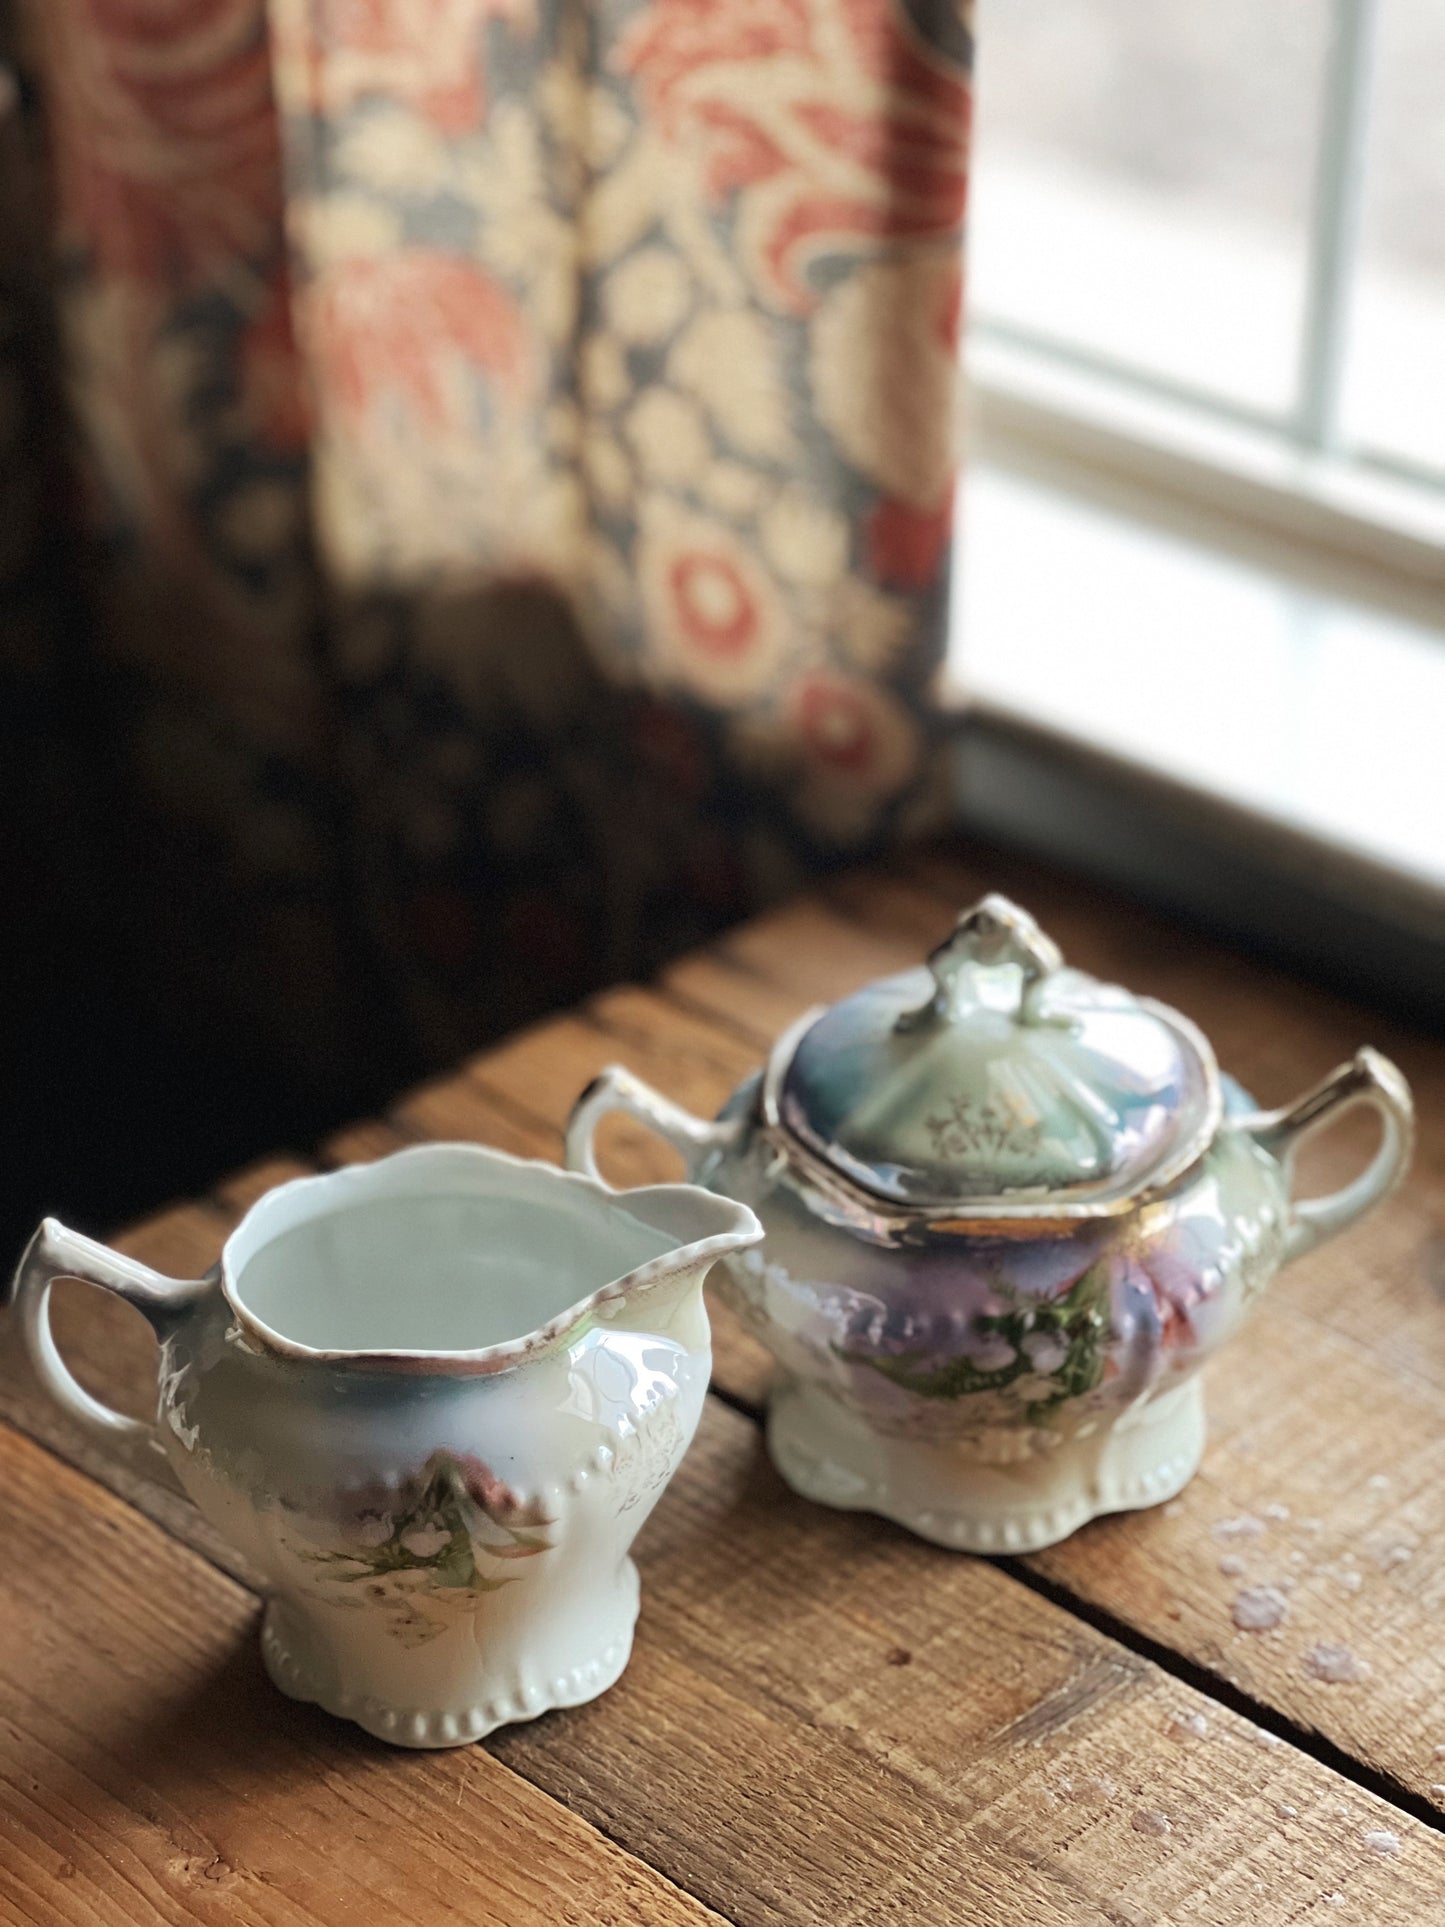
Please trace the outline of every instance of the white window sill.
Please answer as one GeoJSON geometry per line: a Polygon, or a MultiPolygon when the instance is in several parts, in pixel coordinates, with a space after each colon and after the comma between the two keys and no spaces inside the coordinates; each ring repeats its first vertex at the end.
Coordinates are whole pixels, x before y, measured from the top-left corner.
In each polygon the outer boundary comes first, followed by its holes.
{"type": "MultiPolygon", "coordinates": [[[[1226,898],[1237,853],[1296,879],[1314,901],[1331,897],[1431,948],[1445,946],[1445,629],[1426,620],[1431,605],[1412,590],[1390,608],[1381,594],[1346,593],[1324,568],[1308,581],[1265,545],[1228,549],[1160,522],[1101,486],[1102,501],[1002,464],[996,453],[976,460],[963,488],[947,682],[968,716],[960,767],[962,816],[975,828],[1147,887],[1149,871],[1175,901],[1188,901],[1193,878],[1166,874],[1186,862],[1226,898]]],[[[1270,893],[1257,874],[1239,887],[1267,918],[1270,893]]],[[[1201,914],[1229,921],[1229,904],[1200,902],[1201,914]]]]}

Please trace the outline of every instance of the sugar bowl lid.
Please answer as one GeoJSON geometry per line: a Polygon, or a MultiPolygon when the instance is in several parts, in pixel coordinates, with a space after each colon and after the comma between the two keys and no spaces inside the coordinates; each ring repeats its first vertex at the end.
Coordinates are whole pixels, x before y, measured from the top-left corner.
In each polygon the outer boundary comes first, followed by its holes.
{"type": "Polygon", "coordinates": [[[963,1207],[968,1218],[1111,1216],[1184,1173],[1206,1149],[1218,1127],[1222,1107],[1214,1056],[1204,1037],[1177,1012],[1064,966],[1060,951],[1029,915],[1001,896],[991,895],[961,915],[953,932],[920,967],[878,982],[807,1020],[779,1043],[763,1086],[766,1121],[846,1181],[896,1206],[929,1210],[963,1207]]]}

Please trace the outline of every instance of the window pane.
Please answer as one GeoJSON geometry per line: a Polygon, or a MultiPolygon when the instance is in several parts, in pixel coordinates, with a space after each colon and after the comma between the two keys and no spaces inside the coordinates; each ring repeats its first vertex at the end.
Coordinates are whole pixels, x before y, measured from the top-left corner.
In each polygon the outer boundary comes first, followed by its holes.
{"type": "Polygon", "coordinates": [[[1307,232],[1330,15],[1326,0],[979,0],[979,111],[970,235],[973,310],[1277,416],[1289,410],[1296,389],[1307,232]]]}
{"type": "Polygon", "coordinates": [[[1445,112],[1445,4],[1440,0],[1382,0],[1379,15],[1374,104],[1359,273],[1346,379],[1345,428],[1351,441],[1445,474],[1445,112]]]}

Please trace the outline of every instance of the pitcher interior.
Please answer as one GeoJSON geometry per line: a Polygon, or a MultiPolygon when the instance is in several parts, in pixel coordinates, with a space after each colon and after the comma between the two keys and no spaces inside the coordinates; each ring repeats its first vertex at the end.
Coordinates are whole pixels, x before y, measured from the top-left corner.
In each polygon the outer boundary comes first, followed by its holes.
{"type": "Polygon", "coordinates": [[[406,1195],[357,1200],[279,1230],[244,1258],[231,1286],[236,1299],[271,1331],[295,1343],[327,1351],[470,1351],[525,1337],[589,1294],[675,1247],[675,1240],[617,1210],[599,1210],[592,1199],[561,1194],[545,1205],[524,1199],[471,1195],[406,1195]]]}

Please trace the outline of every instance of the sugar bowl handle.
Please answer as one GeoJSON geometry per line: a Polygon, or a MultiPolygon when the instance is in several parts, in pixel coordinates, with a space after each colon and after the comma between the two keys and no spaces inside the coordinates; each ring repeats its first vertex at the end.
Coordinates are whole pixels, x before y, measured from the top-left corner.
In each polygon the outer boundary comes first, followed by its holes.
{"type": "Polygon", "coordinates": [[[738,1132],[735,1122],[707,1123],[665,1097],[625,1068],[613,1064],[604,1069],[583,1092],[570,1115],[565,1138],[565,1167],[604,1183],[596,1161],[594,1144],[597,1127],[608,1113],[624,1113],[652,1130],[680,1152],[689,1181],[694,1179],[707,1152],[732,1144],[738,1132]]]}
{"type": "Polygon", "coordinates": [[[121,1451],[161,1449],[152,1422],[119,1413],[90,1394],[76,1380],[62,1359],[51,1329],[49,1312],[51,1289],[56,1278],[70,1277],[110,1290],[140,1310],[162,1337],[175,1316],[211,1287],[211,1280],[188,1281],[169,1278],[49,1218],[43,1221],[24,1252],[9,1288],[21,1334],[41,1384],[67,1413],[89,1435],[121,1451]]]}
{"type": "Polygon", "coordinates": [[[1381,1054],[1366,1047],[1287,1108],[1243,1117],[1237,1125],[1291,1171],[1294,1154],[1304,1141],[1352,1109],[1365,1104],[1378,1112],[1383,1132],[1378,1150],[1363,1172],[1339,1190],[1323,1197],[1291,1201],[1283,1261],[1290,1262],[1354,1223],[1394,1188],[1409,1166],[1414,1140],[1414,1106],[1409,1088],[1399,1068],[1381,1054]]]}

